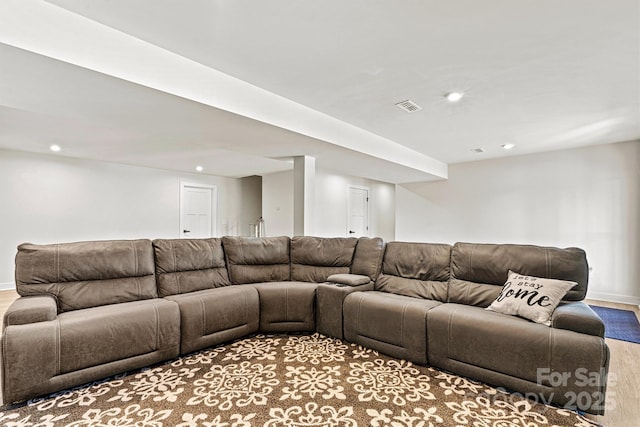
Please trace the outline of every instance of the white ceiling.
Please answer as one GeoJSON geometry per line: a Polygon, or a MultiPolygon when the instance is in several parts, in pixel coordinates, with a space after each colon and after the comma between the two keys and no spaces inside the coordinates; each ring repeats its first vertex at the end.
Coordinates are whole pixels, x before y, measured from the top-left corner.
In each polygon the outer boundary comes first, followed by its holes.
{"type": "Polygon", "coordinates": [[[196,164],[204,165],[205,173],[237,177],[291,169],[291,164],[283,159],[301,155],[315,156],[319,167],[394,183],[446,178],[449,163],[640,139],[640,0],[570,0],[336,1],[275,0],[271,1],[67,0],[2,0],[0,7],[0,148],[46,153],[52,142],[63,146],[63,155],[192,172],[196,164]],[[410,98],[424,109],[408,114],[393,104],[410,98]],[[458,104],[447,103],[442,96],[453,89],[466,94],[458,104]],[[504,151],[501,144],[516,143],[514,150],[504,151]],[[473,153],[473,148],[485,148],[484,154],[473,153]]]}

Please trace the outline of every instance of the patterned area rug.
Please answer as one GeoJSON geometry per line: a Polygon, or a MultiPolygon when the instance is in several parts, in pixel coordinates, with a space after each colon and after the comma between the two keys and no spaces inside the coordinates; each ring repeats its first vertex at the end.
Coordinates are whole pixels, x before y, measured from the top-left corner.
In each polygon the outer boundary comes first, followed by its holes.
{"type": "Polygon", "coordinates": [[[39,426],[200,426],[211,427],[262,426],[266,427],[289,426],[389,426],[393,427],[474,426],[570,426],[585,427],[595,425],[572,411],[543,405],[458,376],[384,356],[360,346],[315,334],[311,335],[259,335],[200,352],[146,369],[30,401],[20,407],[0,410],[0,425],[10,427],[39,426]]]}

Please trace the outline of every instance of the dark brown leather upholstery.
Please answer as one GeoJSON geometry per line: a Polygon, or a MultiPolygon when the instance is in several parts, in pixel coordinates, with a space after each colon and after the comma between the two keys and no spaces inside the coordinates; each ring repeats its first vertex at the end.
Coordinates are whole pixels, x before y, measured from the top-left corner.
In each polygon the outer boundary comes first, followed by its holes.
{"type": "Polygon", "coordinates": [[[362,275],[368,276],[372,281],[376,280],[380,272],[382,264],[382,259],[385,252],[385,242],[379,237],[370,238],[366,237],[359,237],[357,243],[351,266],[351,274],[362,275]]]}
{"type": "Polygon", "coordinates": [[[59,330],[60,374],[62,374],[162,350],[171,349],[174,354],[178,349],[179,339],[178,320],[178,309],[176,305],[163,299],[153,299],[105,306],[63,313],[58,316],[59,330]]]}
{"type": "Polygon", "coordinates": [[[442,244],[391,242],[386,245],[383,259],[381,273],[375,283],[375,292],[366,292],[347,295],[344,300],[344,338],[393,356],[407,359],[424,365],[427,361],[427,316],[430,309],[446,300],[451,246],[442,244]]]}
{"type": "Polygon", "coordinates": [[[380,291],[419,298],[433,299],[439,301],[446,302],[448,283],[450,272],[450,266],[451,246],[444,244],[389,242],[386,247],[382,267],[382,272],[375,284],[375,289],[380,291]]]}
{"type": "Polygon", "coordinates": [[[178,303],[180,310],[180,318],[181,354],[185,354],[255,333],[259,330],[260,304],[258,294],[255,288],[249,285],[236,285],[170,296],[165,299],[178,303]]]}
{"type": "Polygon", "coordinates": [[[564,329],[577,332],[596,336],[604,338],[605,326],[601,318],[585,303],[580,300],[575,302],[569,302],[561,303],[554,311],[551,320],[551,327],[559,329],[564,329]]]}
{"type": "Polygon", "coordinates": [[[286,237],[273,237],[253,238],[224,236],[222,240],[227,262],[229,276],[232,284],[241,284],[280,281],[290,281],[290,239],[286,237]]]}
{"type": "Polygon", "coordinates": [[[428,355],[429,363],[437,367],[489,383],[524,392],[535,392],[559,405],[570,403],[571,393],[584,393],[591,398],[586,406],[578,400],[578,408],[595,413],[602,413],[603,409],[593,406],[604,393],[609,356],[608,348],[602,338],[562,329],[552,328],[520,318],[497,313],[478,307],[449,303],[434,308],[429,313],[428,355]],[[551,373],[568,376],[566,380],[555,384],[549,381],[551,373]],[[603,375],[601,382],[592,384],[584,379],[593,376],[603,375]]]}
{"type": "Polygon", "coordinates": [[[259,302],[257,290],[250,286],[230,286],[221,238],[200,239],[153,240],[155,254],[157,277],[159,294],[176,303],[180,307],[181,354],[185,354],[248,335],[258,331],[259,323],[259,302]]]}
{"type": "Polygon", "coordinates": [[[449,302],[485,307],[489,306],[498,295],[507,278],[509,270],[525,275],[573,281],[579,283],[565,295],[564,301],[578,301],[584,299],[587,289],[589,271],[585,253],[582,249],[574,248],[561,249],[557,248],[526,245],[455,243],[451,257],[451,277],[448,298],[449,302]]]}
{"type": "Polygon", "coordinates": [[[24,297],[17,300],[6,314],[7,323],[3,332],[3,397],[5,404],[84,383],[177,356],[180,348],[180,320],[178,307],[175,303],[157,298],[153,250],[150,240],[83,242],[47,245],[24,244],[19,246],[16,258],[16,280],[18,291],[24,297]],[[54,311],[53,298],[57,303],[54,311]]]}
{"type": "Polygon", "coordinates": [[[171,302],[160,299],[147,300],[108,305],[61,313],[56,319],[26,324],[6,326],[3,332],[3,399],[5,403],[16,402],[47,393],[89,382],[128,370],[138,368],[177,356],[179,352],[180,322],[178,306],[171,302]]]}
{"type": "Polygon", "coordinates": [[[389,355],[421,364],[427,364],[427,329],[428,313],[432,308],[442,304],[438,301],[414,298],[381,292],[357,292],[347,295],[344,300],[344,339],[377,350],[389,355]]]}
{"type": "Polygon", "coordinates": [[[324,238],[305,236],[296,236],[291,239],[291,280],[318,283],[326,281],[328,277],[334,274],[344,274],[349,273],[355,249],[358,239],[354,238],[324,238]]]}
{"type": "Polygon", "coordinates": [[[56,298],[59,312],[139,300],[157,297],[153,251],[150,240],[96,241],[45,245],[23,244],[19,246],[16,258],[16,285],[18,293],[22,296],[49,294],[56,298]]]}
{"type": "MultiPolygon", "coordinates": [[[[340,339],[344,339],[343,320],[343,305],[345,297],[354,292],[371,291],[374,289],[373,282],[369,281],[368,283],[359,285],[340,283],[324,283],[318,284],[316,295],[316,331],[324,335],[340,339]]],[[[358,278],[363,276],[354,276],[358,278]]]]}
{"type": "Polygon", "coordinates": [[[20,325],[55,320],[57,317],[57,308],[55,299],[50,295],[44,295],[40,296],[22,297],[14,301],[4,313],[3,327],[14,325],[20,325]]]}
{"type": "Polygon", "coordinates": [[[158,293],[161,297],[178,294],[186,293],[225,286],[230,284],[225,262],[225,258],[221,238],[209,238],[207,239],[173,239],[169,240],[159,239],[153,241],[155,257],[158,293]]]}
{"type": "Polygon", "coordinates": [[[252,285],[258,291],[260,303],[260,332],[306,332],[315,331],[315,308],[316,284],[304,282],[273,282],[269,283],[260,283],[252,285]]]}

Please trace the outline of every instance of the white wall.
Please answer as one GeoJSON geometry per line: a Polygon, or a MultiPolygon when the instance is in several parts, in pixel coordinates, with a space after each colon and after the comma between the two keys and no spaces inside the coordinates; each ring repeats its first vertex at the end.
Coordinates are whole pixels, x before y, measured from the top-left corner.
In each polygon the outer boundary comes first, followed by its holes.
{"type": "Polygon", "coordinates": [[[240,233],[240,208],[242,203],[239,179],[174,172],[102,162],[73,159],[54,155],[42,155],[0,150],[0,265],[0,288],[13,287],[15,250],[19,243],[29,242],[42,244],[86,240],[147,238],[179,238],[179,199],[180,181],[216,185],[218,193],[217,231],[219,235],[231,235],[240,233]]]}
{"type": "Polygon", "coordinates": [[[262,178],[262,213],[265,224],[265,232],[266,236],[293,236],[294,209],[293,198],[293,171],[282,172],[265,175],[262,178]]]}
{"type": "Polygon", "coordinates": [[[586,250],[591,270],[588,298],[640,304],[640,142],[636,141],[530,155],[449,165],[449,180],[396,186],[396,236],[398,240],[453,243],[457,241],[536,244],[561,247],[576,246],[586,250]]]}
{"type": "MultiPolygon", "coordinates": [[[[370,236],[378,236],[388,241],[395,240],[395,186],[392,184],[361,178],[336,174],[325,170],[316,169],[315,182],[315,230],[314,235],[324,237],[335,237],[346,236],[347,222],[348,188],[352,185],[368,187],[370,191],[370,236]]],[[[268,236],[284,235],[293,236],[293,171],[287,171],[263,176],[263,216],[265,220],[266,231],[268,236]]]]}
{"type": "Polygon", "coordinates": [[[347,236],[347,230],[349,186],[360,186],[369,188],[370,210],[370,237],[381,237],[388,242],[395,239],[395,186],[391,184],[357,177],[340,175],[320,169],[316,173],[316,230],[315,235],[326,237],[347,236]]]}
{"type": "Polygon", "coordinates": [[[242,201],[240,209],[241,216],[240,218],[239,235],[246,236],[251,236],[253,231],[249,224],[255,224],[262,215],[262,178],[259,176],[249,176],[240,179],[241,191],[241,199],[242,201]]]}

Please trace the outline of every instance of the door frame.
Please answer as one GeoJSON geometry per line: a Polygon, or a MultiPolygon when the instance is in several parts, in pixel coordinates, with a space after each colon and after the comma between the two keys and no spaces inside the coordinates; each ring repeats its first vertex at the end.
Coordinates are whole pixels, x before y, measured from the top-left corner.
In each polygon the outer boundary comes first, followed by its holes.
{"type": "Polygon", "coordinates": [[[186,187],[206,189],[210,190],[211,194],[211,205],[210,209],[211,217],[211,237],[217,236],[217,186],[215,185],[202,184],[184,181],[180,181],[179,204],[179,227],[178,234],[179,238],[189,238],[183,234],[184,226],[183,216],[185,199],[184,195],[184,191],[186,187]]]}
{"type": "Polygon", "coordinates": [[[364,190],[367,192],[366,211],[366,223],[365,225],[366,229],[366,233],[362,236],[366,237],[370,236],[370,202],[371,194],[369,187],[365,186],[357,185],[353,185],[349,184],[347,188],[347,201],[346,224],[345,235],[348,237],[352,237],[349,233],[350,222],[351,212],[351,196],[350,198],[351,189],[364,190]]]}

